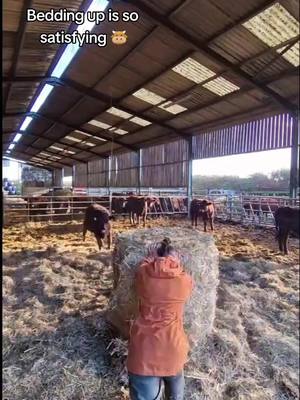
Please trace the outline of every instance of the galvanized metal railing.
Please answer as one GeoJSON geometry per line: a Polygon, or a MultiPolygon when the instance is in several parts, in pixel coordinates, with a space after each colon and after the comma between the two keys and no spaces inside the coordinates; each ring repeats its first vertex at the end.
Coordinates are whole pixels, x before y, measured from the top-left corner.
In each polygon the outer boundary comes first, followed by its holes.
{"type": "MultiPolygon", "coordinates": [[[[41,196],[35,197],[9,196],[5,196],[4,201],[4,223],[9,224],[32,221],[34,222],[65,221],[70,220],[83,219],[84,212],[87,206],[95,202],[102,205],[111,211],[113,215],[125,217],[127,215],[122,209],[122,202],[126,200],[127,196],[113,196],[112,194],[104,196],[41,196]],[[116,212],[116,199],[120,199],[118,209],[116,212]]],[[[214,203],[216,218],[225,221],[234,221],[243,224],[249,224],[267,226],[274,225],[274,213],[278,206],[283,206],[290,205],[299,207],[299,199],[291,199],[287,197],[261,196],[253,196],[245,195],[237,196],[218,195],[214,196],[202,196],[200,197],[209,199],[214,203]]],[[[149,211],[149,215],[153,217],[168,215],[180,215],[187,216],[188,210],[188,202],[186,196],[175,196],[161,195],[156,197],[158,201],[149,211]]],[[[193,196],[195,198],[200,196],[193,196]]]]}

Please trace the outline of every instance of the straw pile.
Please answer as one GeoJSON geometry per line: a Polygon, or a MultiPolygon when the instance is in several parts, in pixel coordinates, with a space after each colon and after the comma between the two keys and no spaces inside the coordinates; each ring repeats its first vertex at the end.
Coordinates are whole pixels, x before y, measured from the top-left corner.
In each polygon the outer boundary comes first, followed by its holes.
{"type": "Polygon", "coordinates": [[[134,287],[134,278],[136,269],[140,262],[147,254],[147,250],[152,243],[159,242],[165,237],[169,237],[175,248],[180,254],[184,268],[193,277],[194,285],[193,294],[185,309],[184,321],[186,333],[193,338],[194,344],[201,344],[212,329],[215,314],[216,292],[218,281],[218,252],[212,236],[189,229],[167,228],[153,228],[119,234],[116,243],[116,248],[113,259],[114,273],[117,285],[110,300],[107,315],[108,321],[118,330],[122,337],[128,338],[129,330],[129,321],[135,318],[137,313],[137,300],[134,287]]]}

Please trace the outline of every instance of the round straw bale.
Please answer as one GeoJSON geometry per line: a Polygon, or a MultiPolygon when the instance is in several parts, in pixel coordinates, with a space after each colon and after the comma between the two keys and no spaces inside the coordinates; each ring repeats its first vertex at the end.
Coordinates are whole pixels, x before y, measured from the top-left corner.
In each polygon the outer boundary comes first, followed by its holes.
{"type": "Polygon", "coordinates": [[[137,316],[138,306],[134,285],[135,272],[140,262],[147,254],[148,245],[159,242],[166,237],[170,238],[175,249],[179,252],[184,269],[193,277],[194,283],[193,293],[185,308],[184,319],[185,329],[188,335],[192,335],[196,345],[201,343],[212,330],[215,313],[217,287],[218,283],[218,251],[211,235],[199,232],[191,229],[163,228],[142,229],[132,232],[121,233],[117,237],[113,260],[115,287],[112,293],[106,315],[108,320],[119,332],[122,337],[128,338],[130,322],[137,316]]]}

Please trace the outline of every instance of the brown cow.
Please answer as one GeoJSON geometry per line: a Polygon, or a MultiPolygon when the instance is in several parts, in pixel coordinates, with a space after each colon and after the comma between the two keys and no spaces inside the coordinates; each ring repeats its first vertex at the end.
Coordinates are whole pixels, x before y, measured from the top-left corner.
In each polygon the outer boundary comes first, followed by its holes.
{"type": "Polygon", "coordinates": [[[125,204],[125,211],[130,214],[129,215],[130,223],[131,225],[135,224],[135,215],[137,218],[137,223],[139,226],[140,222],[140,219],[142,216],[143,220],[143,225],[145,228],[148,211],[152,209],[154,205],[158,200],[159,199],[140,196],[129,196],[126,203],[125,204]]]}
{"type": "Polygon", "coordinates": [[[288,254],[288,237],[290,232],[295,233],[299,238],[300,232],[300,212],[299,208],[294,207],[290,207],[279,207],[275,213],[275,224],[277,232],[277,237],[279,245],[279,249],[285,253],[283,254],[288,254]]]}
{"type": "Polygon", "coordinates": [[[198,218],[202,217],[202,218],[204,225],[204,232],[207,232],[207,221],[209,221],[212,232],[214,229],[213,221],[214,219],[214,207],[213,203],[207,200],[195,199],[194,198],[191,202],[190,207],[190,214],[192,222],[192,227],[197,227],[198,223],[198,218]]]}
{"type": "Polygon", "coordinates": [[[85,241],[86,234],[87,230],[94,233],[96,239],[98,244],[99,250],[101,250],[103,243],[103,239],[107,238],[108,245],[108,249],[110,249],[112,241],[112,229],[110,220],[113,218],[110,215],[108,210],[104,207],[98,204],[90,204],[86,209],[85,213],[85,217],[83,225],[83,241],[85,241]]]}

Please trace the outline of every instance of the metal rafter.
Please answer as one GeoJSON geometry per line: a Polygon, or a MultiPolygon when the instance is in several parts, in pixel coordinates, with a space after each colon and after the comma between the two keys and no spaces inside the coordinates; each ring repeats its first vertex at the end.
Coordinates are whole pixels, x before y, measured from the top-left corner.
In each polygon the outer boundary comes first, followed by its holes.
{"type": "MultiPolygon", "coordinates": [[[[57,143],[67,146],[67,149],[77,149],[81,151],[82,152],[90,153],[89,151],[90,150],[85,150],[75,145],[70,145],[62,141],[62,139],[61,139],[54,141],[50,139],[42,137],[42,138],[38,135],[31,133],[26,130],[26,136],[31,137],[35,139],[42,139],[46,140],[50,142],[49,146],[50,146],[57,143]]],[[[33,143],[32,143],[28,145],[26,144],[22,144],[25,146],[32,146],[30,147],[40,150],[38,151],[43,151],[55,154],[59,154],[64,156],[64,158],[69,158],[75,161],[85,163],[87,162],[80,159],[75,158],[76,154],[72,156],[63,154],[63,152],[55,151],[56,152],[50,151],[49,147],[45,148],[41,148],[33,145],[33,143]]],[[[107,158],[100,155],[98,155],[99,158],[107,158]]],[[[94,156],[96,156],[96,154],[91,153],[94,156]]],[[[6,142],[6,144],[10,143],[11,142],[6,142]]],[[[9,133],[13,133],[15,132],[11,132],[9,133]]]]}
{"type": "MultiPolygon", "coordinates": [[[[68,124],[64,122],[59,119],[55,119],[40,113],[24,112],[20,113],[8,113],[3,116],[5,117],[26,116],[30,116],[34,118],[42,118],[53,124],[47,130],[42,133],[43,135],[50,131],[55,124],[58,124],[71,130],[69,131],[79,130],[90,135],[98,137],[109,141],[113,141],[113,142],[129,149],[133,151],[137,151],[137,149],[133,146],[125,144],[117,139],[110,139],[105,136],[93,132],[86,129],[82,129],[79,127],[68,124]]],[[[85,151],[94,155],[96,155],[101,158],[105,158],[100,155],[100,154],[96,152],[91,149],[87,150],[80,149],[81,151],[85,151]]],[[[44,139],[49,140],[46,136],[39,136],[39,139],[44,139]]],[[[58,139],[62,139],[66,134],[65,132],[63,136],[58,139]]],[[[58,140],[56,139],[53,143],[54,143],[58,140]]],[[[26,130],[24,134],[26,135],[26,130]]]]}
{"type": "Polygon", "coordinates": [[[280,0],[267,0],[266,2],[261,5],[258,6],[254,9],[250,11],[246,14],[240,18],[234,21],[228,25],[224,28],[220,30],[206,40],[206,44],[209,45],[221,36],[227,34],[247,21],[264,11],[280,0]]]}
{"type": "Polygon", "coordinates": [[[222,56],[202,42],[175,24],[164,16],[160,14],[139,0],[128,0],[126,1],[138,9],[155,23],[160,25],[170,30],[177,36],[183,39],[200,52],[206,57],[217,63],[225,68],[227,68],[236,74],[236,76],[255,88],[258,89],[272,99],[272,101],[289,112],[293,114],[296,112],[296,107],[288,101],[269,88],[257,82],[247,73],[242,70],[234,64],[230,62],[222,56]]]}
{"type": "MultiPolygon", "coordinates": [[[[54,139],[54,138],[49,139],[45,137],[42,137],[26,130],[26,136],[29,136],[35,139],[37,139],[30,145],[33,145],[36,141],[40,139],[50,142],[50,145],[49,143],[48,147],[57,143],[59,143],[65,146],[67,146],[67,149],[75,149],[81,152],[85,152],[92,155],[93,156],[98,155],[99,158],[106,158],[93,151],[89,151],[92,149],[84,149],[80,147],[76,144],[70,144],[63,142],[63,140],[65,137],[65,136],[59,139],[55,140],[54,139]]],[[[78,161],[77,159],[73,157],[73,158],[78,161]]],[[[95,148],[97,146],[96,144],[95,148]]],[[[74,156],[77,154],[73,155],[74,156]]],[[[72,157],[68,157],[71,158],[72,158],[72,157]]]]}
{"type": "MultiPolygon", "coordinates": [[[[16,75],[19,59],[22,48],[24,43],[27,24],[26,13],[27,9],[32,7],[31,6],[33,1],[31,0],[25,0],[22,9],[20,19],[20,26],[17,33],[16,44],[13,57],[11,69],[9,72],[9,75],[10,79],[14,78],[16,75]]],[[[9,84],[7,90],[5,99],[3,104],[4,110],[6,110],[10,95],[12,84],[9,84]]]]}

